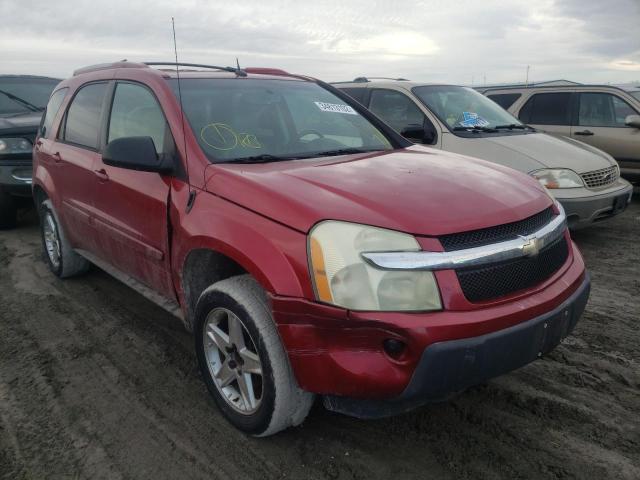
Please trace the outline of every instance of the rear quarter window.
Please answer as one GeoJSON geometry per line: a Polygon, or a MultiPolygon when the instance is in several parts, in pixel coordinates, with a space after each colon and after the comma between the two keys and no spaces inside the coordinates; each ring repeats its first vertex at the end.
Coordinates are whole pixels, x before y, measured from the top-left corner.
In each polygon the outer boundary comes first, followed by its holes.
{"type": "Polygon", "coordinates": [[[521,97],[521,93],[508,93],[506,94],[496,94],[488,95],[488,99],[489,98],[506,110],[507,110],[513,105],[515,101],[521,97]]]}
{"type": "Polygon", "coordinates": [[[43,116],[40,128],[40,135],[46,137],[51,137],[51,129],[53,125],[53,122],[57,114],[68,91],[68,88],[63,88],[53,93],[46,107],[45,113],[43,116]]]}
{"type": "Polygon", "coordinates": [[[339,88],[342,92],[347,94],[361,104],[366,106],[366,98],[367,88],[339,88]]]}

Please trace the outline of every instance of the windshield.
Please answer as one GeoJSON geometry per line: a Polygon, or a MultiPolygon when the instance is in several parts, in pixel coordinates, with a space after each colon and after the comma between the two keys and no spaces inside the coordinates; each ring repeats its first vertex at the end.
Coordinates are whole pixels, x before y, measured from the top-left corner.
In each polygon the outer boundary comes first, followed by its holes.
{"type": "Polygon", "coordinates": [[[640,91],[633,91],[635,92],[630,92],[632,96],[639,100],[640,100],[640,91]]]}
{"type": "Polygon", "coordinates": [[[422,86],[412,88],[413,93],[452,130],[458,130],[475,127],[485,128],[489,129],[502,126],[522,126],[522,123],[490,99],[470,88],[455,86],[422,86]]]}
{"type": "Polygon", "coordinates": [[[0,115],[9,115],[40,111],[44,109],[54,88],[60,81],[56,79],[42,78],[14,77],[0,78],[0,115]]]}
{"type": "MultiPolygon", "coordinates": [[[[286,80],[240,79],[191,79],[181,79],[182,102],[186,117],[203,151],[214,162],[228,162],[248,160],[269,161],[365,151],[388,150],[393,148],[386,137],[365,118],[344,101],[315,83],[286,80]]],[[[171,83],[175,93],[178,97],[177,81],[172,78],[171,83]]]]}

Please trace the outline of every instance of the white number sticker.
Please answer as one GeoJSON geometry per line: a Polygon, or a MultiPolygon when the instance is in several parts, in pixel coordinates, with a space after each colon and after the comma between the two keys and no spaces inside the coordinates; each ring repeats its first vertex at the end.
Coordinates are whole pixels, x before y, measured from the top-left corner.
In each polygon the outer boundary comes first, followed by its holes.
{"type": "Polygon", "coordinates": [[[327,112],[338,113],[342,113],[346,114],[357,115],[357,113],[351,106],[342,104],[337,104],[321,102],[314,102],[320,110],[327,112]]]}

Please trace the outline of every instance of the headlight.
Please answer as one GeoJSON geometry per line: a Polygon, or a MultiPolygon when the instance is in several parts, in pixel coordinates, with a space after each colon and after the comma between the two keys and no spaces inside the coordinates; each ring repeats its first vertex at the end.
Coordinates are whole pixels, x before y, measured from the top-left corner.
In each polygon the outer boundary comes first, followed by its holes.
{"type": "Polygon", "coordinates": [[[577,173],[568,169],[543,169],[537,171],[531,172],[531,175],[537,179],[542,185],[549,189],[572,188],[584,187],[584,183],[577,173]]]}
{"type": "Polygon", "coordinates": [[[324,221],[314,227],[309,236],[310,266],[317,298],[321,301],[354,310],[385,311],[424,311],[441,309],[440,295],[433,273],[428,271],[391,271],[375,268],[364,261],[360,253],[382,251],[421,251],[418,241],[411,235],[375,227],[336,221],[324,221]]]}
{"type": "Polygon", "coordinates": [[[30,140],[23,138],[0,138],[0,155],[15,154],[21,154],[30,153],[32,149],[32,144],[30,140]]]}

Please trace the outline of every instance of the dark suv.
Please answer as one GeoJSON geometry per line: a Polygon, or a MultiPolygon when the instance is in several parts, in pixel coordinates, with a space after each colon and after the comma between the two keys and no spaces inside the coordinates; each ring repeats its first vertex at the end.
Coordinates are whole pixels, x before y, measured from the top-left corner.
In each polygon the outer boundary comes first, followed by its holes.
{"type": "Polygon", "coordinates": [[[16,208],[31,197],[32,169],[31,162],[33,143],[43,111],[53,89],[61,80],[53,78],[25,75],[0,75],[0,228],[11,228],[16,224],[16,208]]]}

